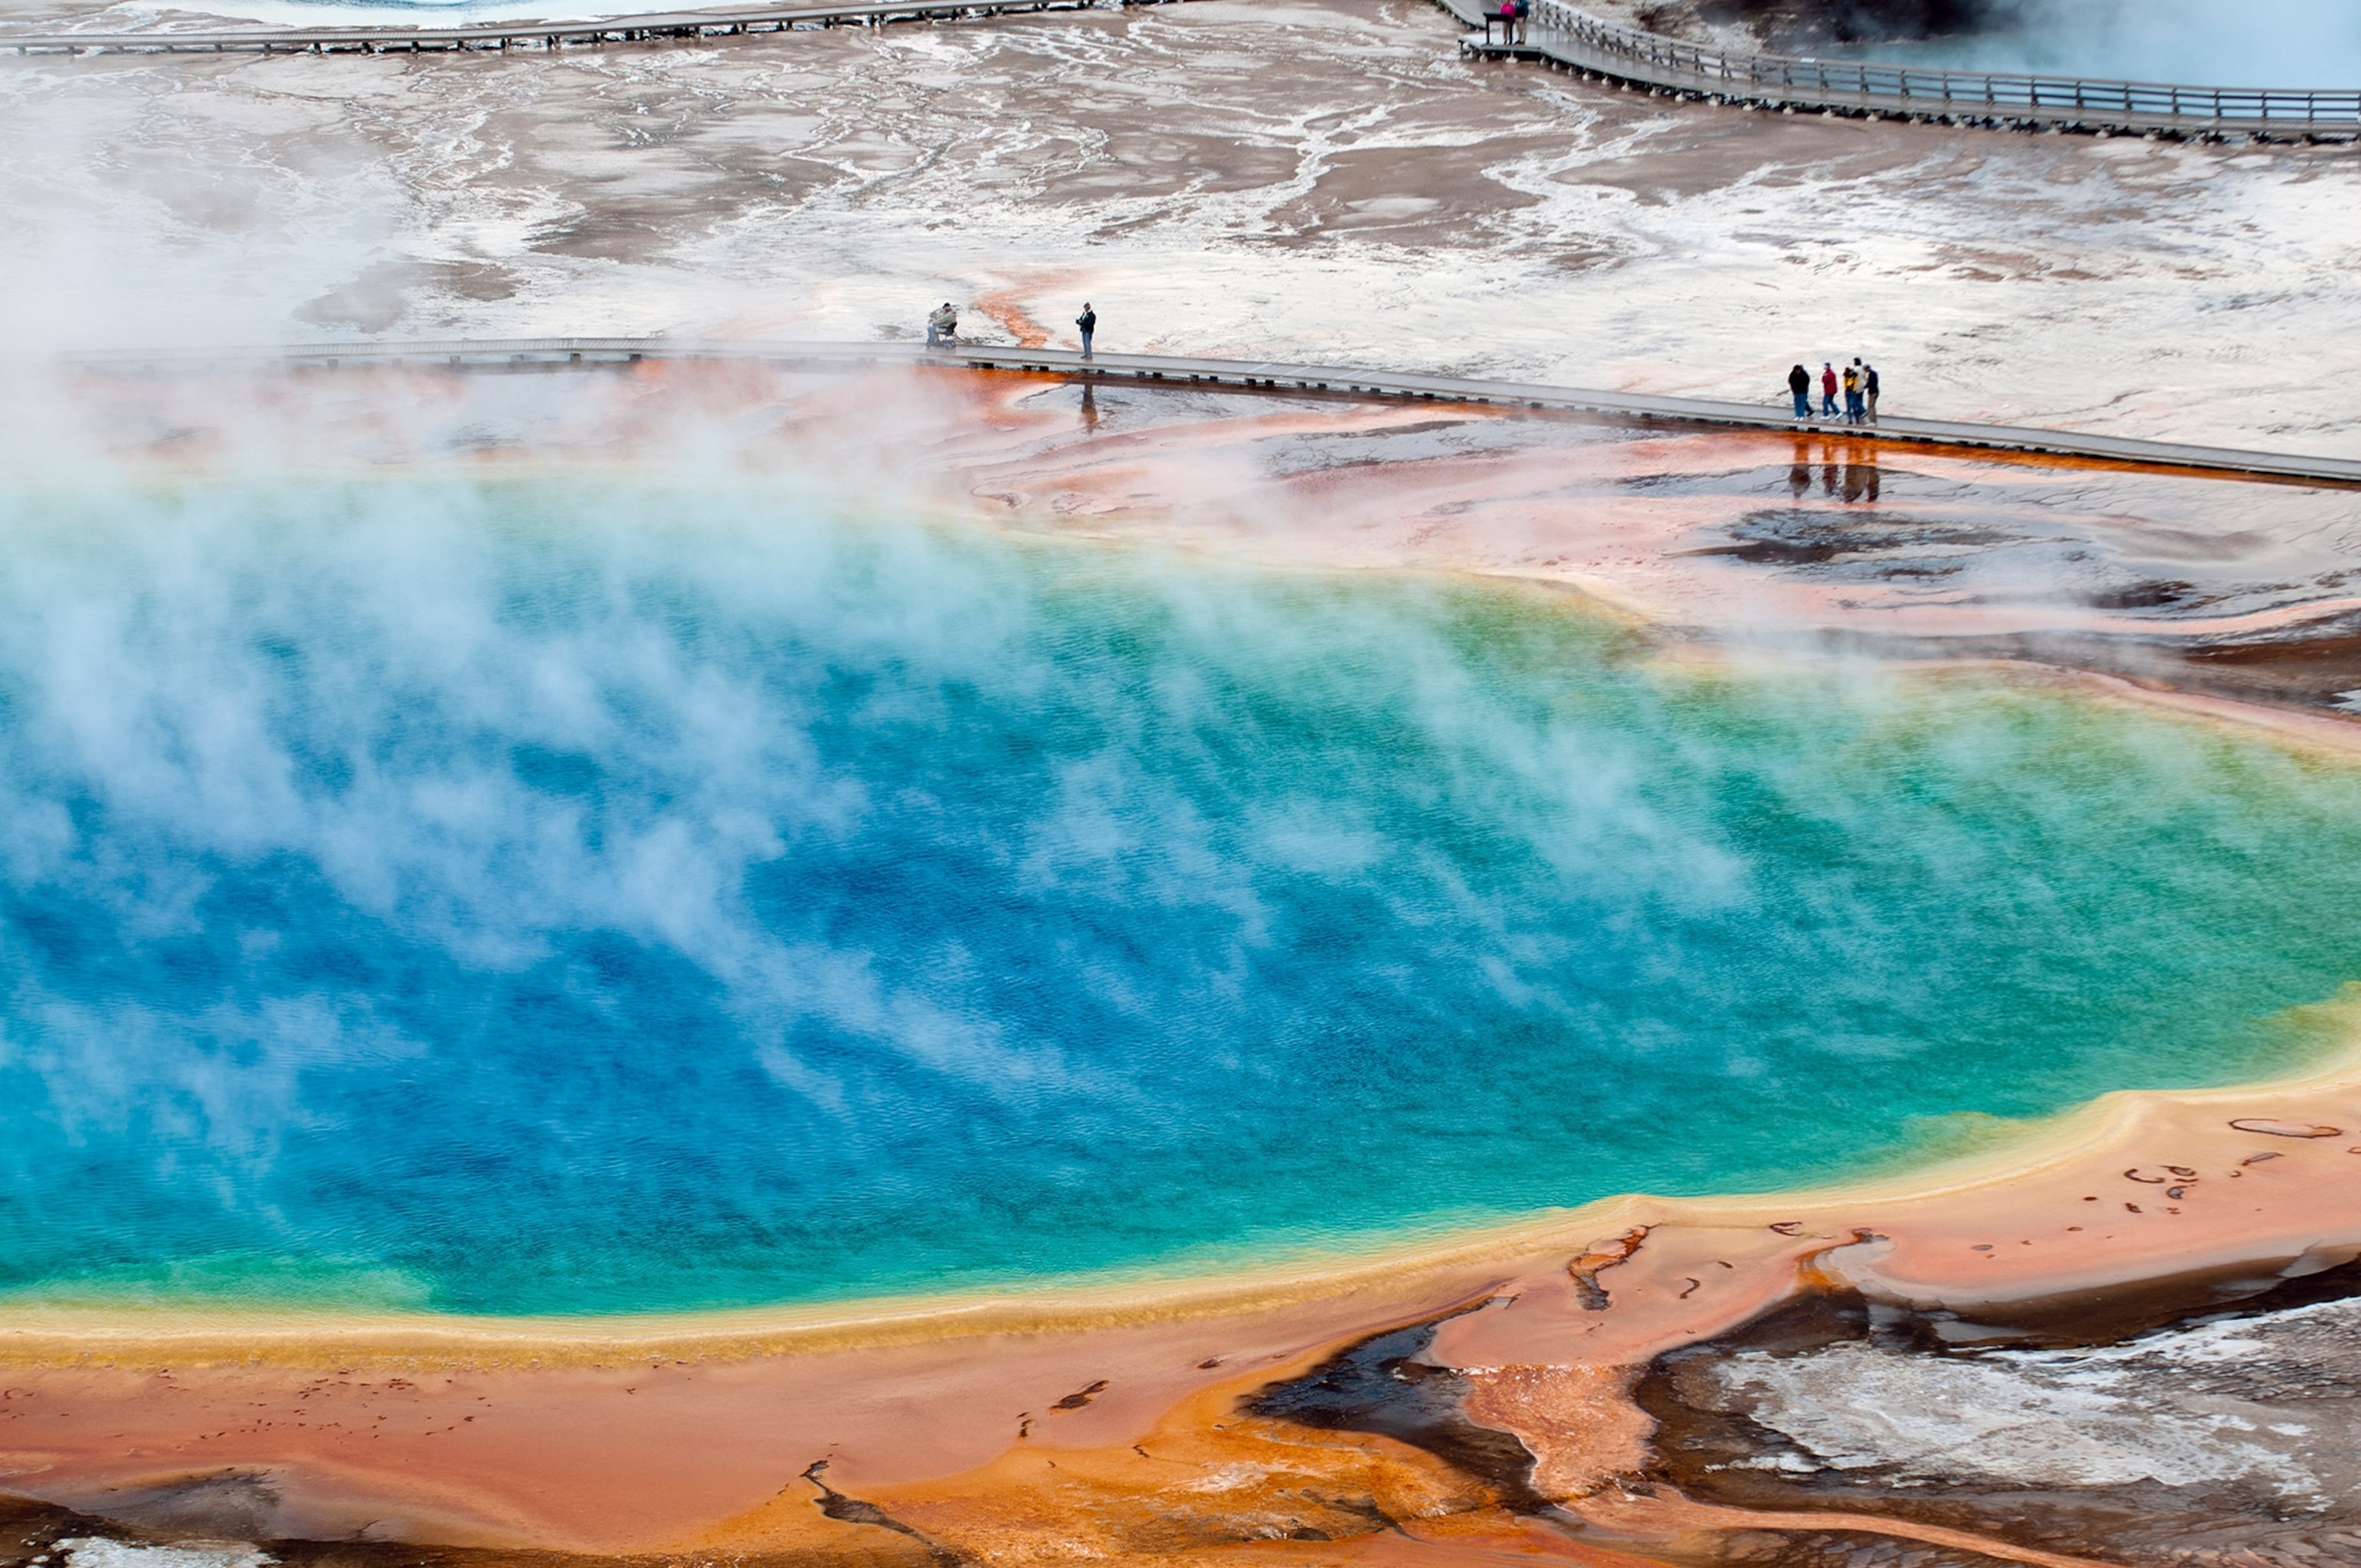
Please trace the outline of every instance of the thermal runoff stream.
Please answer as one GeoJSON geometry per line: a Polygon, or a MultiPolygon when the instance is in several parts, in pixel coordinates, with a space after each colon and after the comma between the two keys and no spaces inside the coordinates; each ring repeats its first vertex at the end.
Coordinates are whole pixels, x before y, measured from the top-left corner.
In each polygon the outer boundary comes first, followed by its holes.
{"type": "Polygon", "coordinates": [[[551,478],[321,477],[8,492],[0,508],[0,1284],[19,1299],[522,1313],[681,1310],[1024,1284],[1106,1272],[1189,1275],[1309,1252],[1359,1249],[1632,1190],[1703,1193],[1840,1178],[1960,1146],[1984,1115],[2027,1117],[2116,1088],[2235,1081],[2300,1065],[2328,1046],[2280,1016],[2360,977],[2361,875],[2361,776],[2208,725],[1978,674],[1671,661],[1568,595],[1473,581],[1264,569],[880,517],[778,482],[551,478]]]}

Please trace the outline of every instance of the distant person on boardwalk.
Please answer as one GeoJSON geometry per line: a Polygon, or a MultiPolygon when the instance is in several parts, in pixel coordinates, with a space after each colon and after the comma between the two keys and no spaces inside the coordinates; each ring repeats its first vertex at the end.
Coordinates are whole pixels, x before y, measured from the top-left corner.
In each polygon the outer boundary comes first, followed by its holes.
{"type": "Polygon", "coordinates": [[[1863,402],[1859,370],[1853,366],[1849,366],[1843,370],[1841,379],[1845,406],[1845,420],[1847,423],[1859,424],[1863,421],[1863,402]]]}
{"type": "Polygon", "coordinates": [[[927,318],[927,347],[933,348],[942,346],[947,343],[955,347],[957,333],[957,315],[952,303],[946,302],[927,318]]]}
{"type": "Polygon", "coordinates": [[[1082,344],[1081,357],[1087,362],[1093,357],[1093,343],[1097,319],[1094,310],[1090,302],[1086,302],[1082,314],[1076,319],[1075,323],[1079,330],[1082,344]]]}
{"type": "Polygon", "coordinates": [[[1501,0],[1496,14],[1500,27],[1502,44],[1512,45],[1516,42],[1515,34],[1515,25],[1516,14],[1515,0],[1501,0]]]}
{"type": "Polygon", "coordinates": [[[1514,13],[1517,44],[1521,45],[1528,43],[1530,7],[1530,0],[1514,0],[1514,13]]]}
{"type": "Polygon", "coordinates": [[[1872,425],[1878,423],[1878,404],[1880,390],[1880,378],[1875,367],[1864,364],[1862,367],[1862,378],[1867,422],[1872,425]]]}
{"type": "Polygon", "coordinates": [[[1830,419],[1838,418],[1839,412],[1837,401],[1839,378],[1831,362],[1825,362],[1821,375],[1822,416],[1830,419]]]}
{"type": "Polygon", "coordinates": [[[1811,376],[1799,362],[1791,370],[1786,381],[1794,400],[1795,417],[1799,421],[1808,421],[1811,416],[1811,376]]]}

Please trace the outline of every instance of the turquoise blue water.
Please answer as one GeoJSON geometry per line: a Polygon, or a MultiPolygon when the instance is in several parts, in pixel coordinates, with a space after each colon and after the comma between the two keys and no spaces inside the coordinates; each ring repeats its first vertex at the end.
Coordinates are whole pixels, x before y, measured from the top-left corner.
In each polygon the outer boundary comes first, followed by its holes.
{"type": "Polygon", "coordinates": [[[826,496],[746,486],[319,480],[0,499],[0,1288],[39,1295],[221,1297],[509,1313],[686,1309],[1222,1265],[1532,1212],[1631,1189],[1690,1193],[1781,1185],[1907,1157],[1948,1115],[2045,1113],[2107,1089],[2249,1078],[2307,1047],[2273,1016],[2361,975],[2361,784],[2353,773],[2155,717],[1971,679],[1815,669],[1668,670],[1563,595],[1432,580],[1278,572],[862,519],[826,496]]]}

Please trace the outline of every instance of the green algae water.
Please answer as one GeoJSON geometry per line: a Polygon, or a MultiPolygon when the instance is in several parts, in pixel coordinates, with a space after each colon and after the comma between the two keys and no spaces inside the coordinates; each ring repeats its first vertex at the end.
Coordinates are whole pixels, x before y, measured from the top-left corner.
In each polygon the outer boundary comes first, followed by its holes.
{"type": "Polygon", "coordinates": [[[223,486],[5,501],[0,641],[0,1288],[16,1296],[567,1313],[678,1310],[1212,1268],[1519,1215],[1631,1190],[1702,1194],[1836,1178],[1912,1157],[1944,1118],[2038,1115],[2117,1087],[2222,1083],[2287,1069],[2315,1048],[2279,1017],[2361,975],[2361,782],[2351,770],[2175,719],[1981,678],[1793,667],[1673,669],[1563,595],[1435,580],[1291,573],[906,526],[774,487],[395,481],[223,486]]]}

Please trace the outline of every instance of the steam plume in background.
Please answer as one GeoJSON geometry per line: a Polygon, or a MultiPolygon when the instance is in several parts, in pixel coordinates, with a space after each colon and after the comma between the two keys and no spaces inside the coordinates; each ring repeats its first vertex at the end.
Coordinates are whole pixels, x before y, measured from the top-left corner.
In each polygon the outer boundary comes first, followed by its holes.
{"type": "MultiPolygon", "coordinates": [[[[1992,10],[1993,31],[1982,37],[1947,41],[1929,49],[1947,62],[1978,69],[2043,71],[2198,84],[2341,88],[2361,85],[2361,8],[2346,0],[2272,0],[2261,5],[2234,5],[2222,0],[2001,0],[1992,10]]],[[[1894,54],[1897,46],[1883,43],[1859,52],[1894,54]]]]}

